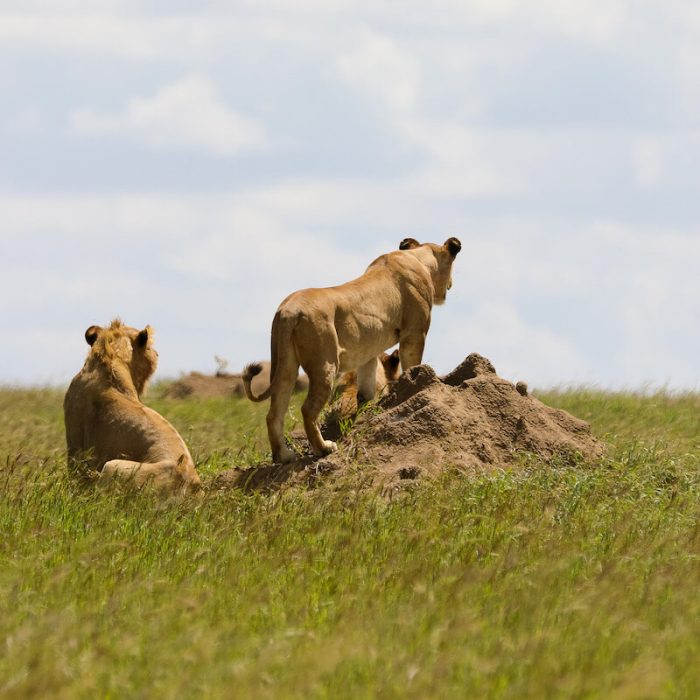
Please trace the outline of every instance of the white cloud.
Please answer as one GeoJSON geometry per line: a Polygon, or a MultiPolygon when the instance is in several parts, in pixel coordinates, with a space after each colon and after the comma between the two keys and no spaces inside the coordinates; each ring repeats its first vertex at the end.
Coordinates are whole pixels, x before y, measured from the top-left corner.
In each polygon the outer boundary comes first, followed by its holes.
{"type": "Polygon", "coordinates": [[[573,339],[545,326],[523,320],[515,307],[517,298],[512,297],[502,301],[491,301],[487,299],[473,303],[468,306],[458,306],[450,298],[451,306],[436,310],[430,338],[428,354],[441,366],[448,367],[455,365],[473,351],[486,356],[494,363],[499,374],[512,381],[525,380],[533,387],[547,387],[554,383],[595,381],[595,374],[588,358],[577,348],[573,339]],[[439,335],[444,328],[442,342],[438,346],[432,334],[439,335]],[[440,317],[446,310],[445,319],[440,317]]]}
{"type": "Polygon", "coordinates": [[[206,211],[206,207],[192,207],[199,199],[191,195],[186,200],[168,196],[146,195],[105,196],[95,195],[61,195],[27,196],[0,196],[0,216],[4,224],[0,231],[0,240],[7,239],[10,245],[14,239],[42,234],[49,237],[58,237],[78,247],[88,242],[101,232],[118,235],[122,241],[130,242],[146,237],[151,240],[173,240],[184,227],[194,229],[202,223],[201,214],[206,211]]]}
{"type": "Polygon", "coordinates": [[[653,188],[661,182],[663,176],[664,164],[663,146],[658,139],[650,138],[643,138],[633,144],[633,160],[635,168],[635,175],[637,183],[645,188],[653,188]]]}
{"type": "Polygon", "coordinates": [[[0,378],[0,383],[29,383],[40,386],[47,385],[66,384],[74,374],[78,372],[85,359],[87,347],[79,329],[47,329],[35,325],[20,329],[5,327],[0,330],[0,342],[12,363],[12,370],[4,370],[0,378]],[[56,353],[47,354],[47,348],[57,349],[56,353]]]}
{"type": "MultiPolygon", "coordinates": [[[[379,111],[393,133],[405,142],[407,148],[423,155],[426,161],[419,171],[408,177],[416,190],[444,197],[463,196],[486,196],[520,191],[524,185],[523,178],[514,169],[513,151],[517,144],[513,134],[500,133],[492,130],[452,123],[436,123],[422,116],[418,108],[423,100],[426,87],[421,84],[420,66],[430,61],[419,62],[407,46],[401,46],[386,35],[362,29],[356,35],[356,46],[337,57],[336,72],[339,78],[368,99],[370,107],[379,111]]],[[[458,52],[445,52],[445,47],[440,47],[439,59],[460,71],[472,72],[476,65],[458,52]]],[[[427,81],[435,71],[436,66],[432,66],[427,81]]]]}
{"type": "Polygon", "coordinates": [[[521,49],[520,38],[529,37],[532,42],[551,37],[598,45],[621,46],[626,36],[633,40],[656,30],[662,21],[673,28],[674,47],[678,34],[698,29],[698,13],[692,2],[678,0],[664,4],[625,0],[611,0],[603,4],[596,0],[543,0],[537,3],[525,3],[520,0],[438,0],[430,4],[419,0],[407,0],[398,8],[394,3],[365,0],[273,0],[239,3],[198,3],[195,12],[181,13],[170,10],[166,2],[149,4],[132,0],[77,0],[58,2],[30,0],[6,0],[0,18],[0,42],[33,50],[41,48],[59,52],[117,56],[127,60],[148,61],[167,59],[208,61],[235,42],[248,41],[255,45],[270,41],[333,53],[350,28],[397,27],[396,35],[412,35],[413,40],[442,31],[436,44],[464,45],[464,33],[476,34],[493,29],[508,33],[501,52],[521,49]]]}
{"type": "Polygon", "coordinates": [[[153,60],[171,52],[167,47],[173,42],[173,29],[178,36],[182,34],[179,24],[142,18],[135,20],[122,19],[96,14],[53,16],[49,13],[39,14],[11,14],[0,17],[0,39],[7,46],[49,50],[55,52],[75,54],[86,53],[102,55],[116,55],[133,60],[153,60]]]}
{"type": "Polygon", "coordinates": [[[151,147],[163,149],[189,149],[200,150],[220,156],[234,156],[245,150],[259,149],[267,145],[264,128],[252,120],[237,113],[222,103],[212,81],[200,76],[188,76],[177,82],[162,88],[149,98],[134,98],[129,101],[124,112],[118,115],[103,115],[88,109],[76,110],[71,116],[71,127],[78,133],[99,135],[110,134],[127,134],[151,147]]]}
{"type": "MultiPolygon", "coordinates": [[[[265,352],[271,312],[289,290],[307,285],[326,285],[358,274],[377,253],[392,248],[406,235],[442,242],[449,234],[463,238],[454,287],[444,309],[436,309],[427,354],[445,371],[471,349],[490,354],[501,372],[539,385],[571,381],[637,386],[646,380],[694,386],[697,376],[700,256],[692,189],[699,184],[700,12],[692,1],[517,0],[408,0],[400,6],[366,0],[263,0],[232,5],[216,0],[179,16],[165,1],[29,0],[2,6],[18,13],[0,17],[0,38],[7,59],[0,68],[0,83],[10,103],[2,117],[3,159],[0,181],[20,195],[0,198],[0,283],[2,312],[16,321],[42,325],[44,333],[63,333],[63,327],[81,348],[67,347],[60,367],[73,367],[82,351],[84,325],[121,313],[135,323],[156,322],[165,372],[210,368],[213,352],[228,356],[234,366],[265,352]],[[186,149],[228,157],[293,141],[295,152],[260,159],[250,168],[254,189],[226,161],[212,163],[180,178],[162,177],[161,158],[137,159],[127,168],[115,157],[108,168],[93,167],[100,154],[91,139],[75,135],[122,136],[156,149],[186,149]],[[102,79],[113,71],[116,85],[159,85],[163,75],[185,75],[181,80],[105,109],[112,85],[102,79]],[[57,114],[71,114],[72,139],[56,133],[57,114]],[[264,114],[267,130],[250,117],[264,114]]],[[[1,370],[30,381],[36,364],[28,365],[26,343],[6,341],[1,370]]]]}
{"type": "Polygon", "coordinates": [[[525,31],[535,31],[589,41],[604,41],[609,40],[625,27],[630,13],[629,3],[624,0],[611,0],[603,4],[594,0],[541,0],[536,3],[524,3],[519,0],[471,0],[466,3],[461,3],[465,15],[472,12],[485,19],[495,22],[506,22],[516,23],[525,31]]]}
{"type": "MultiPolygon", "coordinates": [[[[197,14],[148,13],[139,2],[131,9],[116,15],[112,6],[98,7],[95,1],[59,11],[51,5],[29,15],[25,6],[16,13],[0,13],[0,44],[21,51],[48,51],[58,55],[111,57],[131,62],[148,63],[166,60],[181,65],[208,65],[231,50],[232,44],[261,48],[272,42],[310,49],[321,46],[334,46],[333,23],[329,23],[328,32],[320,32],[307,14],[295,12],[285,15],[261,8],[240,6],[229,12],[208,11],[202,6],[197,14]]],[[[320,11],[318,19],[324,24],[324,13],[320,11]]]]}
{"type": "Polygon", "coordinates": [[[696,165],[700,154],[700,131],[694,129],[677,129],[669,133],[650,133],[631,139],[631,154],[633,170],[636,182],[642,189],[653,190],[665,186],[695,187],[700,182],[696,165]]]}
{"type": "Polygon", "coordinates": [[[26,256],[6,257],[0,272],[4,317],[12,317],[16,340],[6,339],[1,379],[35,380],[37,364],[26,359],[24,333],[39,322],[43,333],[61,333],[70,327],[77,341],[54,347],[43,359],[44,377],[67,378],[80,362],[76,349],[85,326],[120,314],[131,324],[156,324],[161,352],[161,377],[190,369],[211,370],[213,353],[230,358],[233,368],[267,353],[271,314],[285,295],[297,288],[330,285],[357,276],[377,254],[396,247],[399,232],[376,236],[344,237],[339,231],[362,230],[373,221],[389,221],[398,211],[398,225],[413,234],[423,225],[426,238],[441,241],[451,232],[462,237],[463,249],[455,264],[454,281],[446,306],[435,310],[425,358],[445,372],[472,350],[489,356],[504,375],[540,387],[580,381],[606,387],[637,386],[645,382],[680,387],[697,386],[698,374],[693,348],[700,343],[696,321],[700,313],[700,279],[695,268],[700,257],[700,237],[697,233],[604,223],[564,231],[562,222],[504,220],[466,231],[464,222],[448,231],[446,216],[432,197],[393,185],[393,199],[380,190],[367,211],[367,183],[306,181],[247,191],[204,196],[111,196],[82,198],[0,198],[0,214],[8,250],[26,250],[26,256]],[[9,292],[16,288],[27,288],[21,296],[9,292]],[[41,278],[41,285],[25,283],[41,278]]]}
{"type": "Polygon", "coordinates": [[[418,94],[418,65],[408,53],[404,51],[388,36],[362,28],[357,39],[358,45],[338,58],[338,71],[341,77],[350,84],[366,91],[372,103],[400,113],[413,110],[418,94]]]}
{"type": "MultiPolygon", "coordinates": [[[[380,121],[391,137],[399,140],[404,151],[416,155],[416,164],[403,178],[415,191],[442,199],[521,196],[564,184],[564,178],[579,177],[589,174],[597,178],[609,168],[609,161],[618,150],[626,158],[632,136],[620,133],[618,125],[579,124],[574,122],[554,128],[540,125],[491,124],[485,116],[491,88],[484,75],[503,76],[513,72],[523,59],[517,51],[527,54],[520,36],[513,36],[518,49],[508,46],[499,54],[479,40],[465,49],[463,40],[451,36],[442,42],[434,38],[425,39],[409,35],[403,37],[362,28],[353,32],[354,41],[340,49],[336,57],[334,74],[354,92],[363,97],[371,110],[378,112],[380,121]],[[430,102],[436,98],[447,100],[448,109],[435,111],[430,102]]],[[[648,154],[635,152],[636,172],[648,182],[652,166],[648,154]]],[[[515,5],[506,2],[503,12],[517,14],[515,5]]],[[[457,12],[456,24],[464,20],[457,12]]]]}
{"type": "Polygon", "coordinates": [[[486,196],[522,193],[529,185],[521,169],[529,154],[531,163],[538,156],[533,137],[525,133],[511,133],[489,129],[469,127],[452,124],[443,124],[411,119],[401,124],[401,131],[410,143],[423,150],[427,157],[427,162],[423,169],[410,177],[415,188],[440,198],[486,196]]]}
{"type": "Polygon", "coordinates": [[[21,136],[38,134],[44,131],[45,127],[45,119],[41,112],[35,108],[24,108],[20,112],[10,115],[6,115],[2,123],[0,121],[0,127],[12,134],[21,136]]]}
{"type": "Polygon", "coordinates": [[[694,272],[700,259],[700,232],[648,227],[634,227],[606,221],[571,231],[561,231],[561,224],[547,224],[537,231],[530,222],[504,222],[498,227],[469,237],[455,264],[454,285],[445,308],[451,321],[442,320],[440,310],[434,315],[434,330],[444,336],[444,342],[433,349],[435,359],[444,365],[447,352],[465,349],[486,353],[507,376],[528,381],[541,388],[559,383],[584,383],[607,387],[668,386],[674,388],[700,386],[695,349],[700,343],[696,320],[700,315],[700,277],[694,272]]]}

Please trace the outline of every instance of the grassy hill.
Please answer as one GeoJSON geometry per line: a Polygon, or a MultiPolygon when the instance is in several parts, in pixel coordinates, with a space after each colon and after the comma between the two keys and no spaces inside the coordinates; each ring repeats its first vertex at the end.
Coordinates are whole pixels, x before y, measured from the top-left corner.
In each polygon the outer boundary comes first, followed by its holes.
{"type": "MultiPolygon", "coordinates": [[[[309,491],[286,489],[272,495],[210,490],[198,501],[163,503],[150,497],[80,491],[66,476],[60,391],[0,389],[0,697],[414,698],[700,698],[700,396],[611,394],[588,391],[549,393],[538,398],[590,421],[594,433],[608,444],[608,456],[597,468],[524,460],[518,468],[469,478],[450,470],[438,481],[418,484],[391,502],[354,481],[309,491]]],[[[177,401],[156,398],[147,400],[182,432],[205,479],[225,468],[262,461],[268,449],[264,426],[266,407],[235,399],[177,401]]],[[[298,397],[289,420],[298,414],[298,397]]]]}

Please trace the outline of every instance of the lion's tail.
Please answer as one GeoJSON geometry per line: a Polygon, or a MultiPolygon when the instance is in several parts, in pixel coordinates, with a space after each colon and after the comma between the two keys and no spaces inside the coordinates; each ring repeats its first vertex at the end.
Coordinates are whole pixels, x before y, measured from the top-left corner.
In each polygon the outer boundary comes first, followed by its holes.
{"type": "Polygon", "coordinates": [[[297,320],[293,317],[285,316],[278,310],[273,320],[271,332],[271,355],[270,384],[268,388],[258,396],[253,394],[251,386],[252,379],[262,371],[261,363],[250,363],[244,368],[242,379],[245,393],[248,399],[255,402],[261,402],[267,400],[271,395],[276,376],[280,369],[279,365],[283,358],[283,347],[294,353],[292,334],[297,320]]]}
{"type": "Polygon", "coordinates": [[[253,394],[251,386],[252,379],[262,371],[262,365],[256,362],[246,365],[242,374],[242,380],[245,393],[248,399],[254,402],[261,402],[269,398],[271,391],[271,387],[269,387],[261,394],[257,396],[253,394]]]}

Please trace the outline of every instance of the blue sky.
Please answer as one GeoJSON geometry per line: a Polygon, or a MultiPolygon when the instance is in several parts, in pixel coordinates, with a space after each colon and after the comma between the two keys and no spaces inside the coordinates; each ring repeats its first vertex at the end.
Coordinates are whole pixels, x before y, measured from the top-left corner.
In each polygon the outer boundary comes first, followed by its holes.
{"type": "Polygon", "coordinates": [[[269,326],[277,304],[293,289],[337,283],[358,276],[376,255],[396,247],[405,236],[438,243],[455,234],[463,243],[447,305],[436,309],[424,359],[447,372],[472,350],[488,356],[502,375],[539,387],[583,383],[608,388],[700,388],[700,226],[700,7],[694,2],[456,0],[447,2],[277,1],[195,3],[3,0],[0,7],[0,304],[2,314],[0,382],[65,383],[79,368],[85,354],[84,329],[120,314],[128,324],[156,327],[162,378],[193,369],[213,371],[215,354],[228,358],[232,369],[268,354],[269,326]]]}

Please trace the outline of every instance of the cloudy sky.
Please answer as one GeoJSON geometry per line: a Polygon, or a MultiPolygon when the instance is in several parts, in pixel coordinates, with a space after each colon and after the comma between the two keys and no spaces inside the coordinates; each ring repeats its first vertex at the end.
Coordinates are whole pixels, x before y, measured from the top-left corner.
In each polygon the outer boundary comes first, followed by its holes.
{"type": "Polygon", "coordinates": [[[347,281],[406,236],[436,243],[457,235],[463,243],[446,306],[435,309],[424,359],[447,372],[472,350],[488,356],[502,375],[541,387],[583,383],[605,388],[700,388],[700,5],[694,0],[401,0],[257,0],[225,2],[60,0],[0,0],[0,383],[64,383],[80,368],[85,354],[84,328],[120,315],[131,325],[156,327],[162,378],[193,369],[214,371],[214,354],[229,358],[231,370],[269,354],[269,325],[278,302],[292,290],[347,281]]]}

